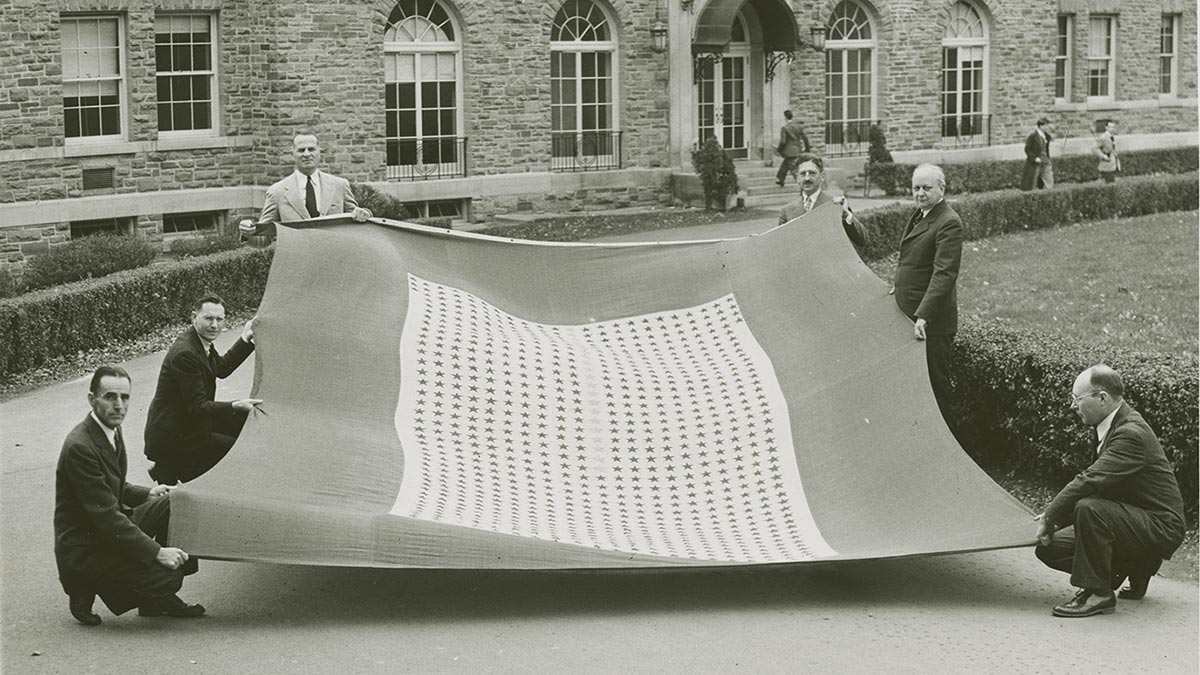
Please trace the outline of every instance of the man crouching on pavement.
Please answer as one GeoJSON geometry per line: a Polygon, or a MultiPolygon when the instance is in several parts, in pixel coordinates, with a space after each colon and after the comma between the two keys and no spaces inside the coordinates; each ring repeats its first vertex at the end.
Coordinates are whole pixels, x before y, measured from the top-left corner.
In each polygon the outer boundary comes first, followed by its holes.
{"type": "Polygon", "coordinates": [[[1085,424],[1095,428],[1098,442],[1095,461],[1059,492],[1039,518],[1036,554],[1049,567],[1071,573],[1071,584],[1080,589],[1072,600],[1052,608],[1055,616],[1072,618],[1114,613],[1117,599],[1114,592],[1128,576],[1129,585],[1118,594],[1121,599],[1138,600],[1145,595],[1150,578],[1181,544],[1185,531],[1181,494],[1174,473],[1155,434],[1142,417],[1123,400],[1124,389],[1119,373],[1102,363],[1083,371],[1074,382],[1071,404],[1085,424]]]}
{"type": "Polygon", "coordinates": [[[121,425],[128,411],[131,392],[131,379],[126,371],[116,366],[101,366],[93,375],[87,397],[92,411],[66,436],[56,470],[56,494],[54,518],[55,552],[60,581],[69,598],[69,611],[78,622],[90,626],[100,625],[102,619],[91,611],[97,593],[112,612],[119,615],[137,606],[140,616],[201,617],[206,611],[201,605],[186,604],[174,594],[181,588],[183,577],[196,571],[198,561],[179,548],[165,546],[169,520],[169,494],[172,488],[164,485],[148,488],[126,483],[127,457],[121,425]]]}

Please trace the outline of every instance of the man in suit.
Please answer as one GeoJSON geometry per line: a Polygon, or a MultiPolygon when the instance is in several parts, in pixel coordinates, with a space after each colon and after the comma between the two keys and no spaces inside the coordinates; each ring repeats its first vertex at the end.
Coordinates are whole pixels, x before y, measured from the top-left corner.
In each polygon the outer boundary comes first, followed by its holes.
{"type": "Polygon", "coordinates": [[[1116,145],[1115,134],[1117,122],[1112,119],[1108,119],[1103,121],[1105,129],[1097,139],[1097,145],[1093,149],[1093,153],[1098,159],[1098,170],[1101,178],[1107,183],[1115,182],[1117,172],[1121,171],[1121,167],[1116,145]]]}
{"type": "Polygon", "coordinates": [[[1104,363],[1086,369],[1075,379],[1070,403],[1085,424],[1094,427],[1098,444],[1095,461],[1061,490],[1038,518],[1036,557],[1052,568],[1071,573],[1070,584],[1080,589],[1072,600],[1052,608],[1055,616],[1074,618],[1113,613],[1116,607],[1114,592],[1128,576],[1129,585],[1118,594],[1121,599],[1141,599],[1163,559],[1169,559],[1181,543],[1185,533],[1182,498],[1173,470],[1152,428],[1123,400],[1124,386],[1118,373],[1104,363]]]}
{"type": "Polygon", "coordinates": [[[1037,128],[1026,139],[1024,149],[1026,160],[1022,178],[1021,189],[1028,191],[1037,188],[1051,189],[1054,185],[1053,171],[1050,155],[1050,147],[1052,126],[1049,119],[1041,116],[1037,121],[1037,128]]]}
{"type": "Polygon", "coordinates": [[[925,342],[930,383],[943,417],[948,419],[950,396],[950,372],[954,337],[957,330],[957,279],[960,267],[963,235],[960,216],[944,201],[945,177],[941,168],[931,164],[922,164],[915,169],[912,176],[912,190],[916,207],[902,235],[893,292],[899,309],[914,322],[914,339],[925,342]]]}
{"type": "Polygon", "coordinates": [[[349,182],[345,179],[319,170],[321,151],[317,137],[309,133],[298,133],[293,139],[294,172],[268,188],[259,221],[255,223],[248,219],[241,221],[239,228],[240,233],[247,236],[258,235],[273,235],[275,225],[281,222],[294,222],[331,214],[351,213],[355,220],[361,222],[373,216],[369,210],[358,206],[349,182]]]}
{"type": "Polygon", "coordinates": [[[776,150],[782,159],[779,170],[777,171],[776,184],[782,187],[789,172],[795,177],[799,154],[810,152],[810,143],[799,121],[793,118],[792,110],[784,110],[784,116],[786,120],[780,131],[780,140],[776,150]]]}
{"type": "Polygon", "coordinates": [[[96,594],[116,616],[137,607],[141,616],[200,617],[206,612],[201,605],[188,605],[176,596],[184,576],[195,572],[198,564],[183,550],[165,545],[169,519],[169,487],[161,485],[149,488],[126,483],[127,457],[121,425],[129,408],[131,381],[127,372],[115,366],[102,366],[94,372],[87,397],[91,413],[70,431],[62,447],[56,470],[54,525],[56,562],[62,587],[69,597],[69,611],[78,622],[93,627],[102,621],[92,610],[96,594]]]}
{"type": "Polygon", "coordinates": [[[838,203],[842,210],[842,223],[846,234],[853,243],[859,246],[866,246],[868,239],[866,227],[853,213],[845,197],[832,197],[823,189],[825,178],[822,158],[813,155],[803,154],[797,158],[799,163],[797,167],[802,197],[784,206],[779,215],[779,223],[782,224],[806,214],[817,206],[830,202],[838,203]]]}
{"type": "Polygon", "coordinates": [[[179,481],[187,482],[206,472],[228,453],[240,432],[248,414],[262,400],[249,398],[232,401],[215,401],[216,378],[228,378],[254,350],[252,320],[246,323],[238,340],[224,355],[219,355],[213,343],[225,327],[225,310],[223,300],[214,294],[206,294],[194,302],[190,327],[173,342],[162,363],[154,397],[150,405],[144,436],[146,457],[156,463],[150,470],[151,477],[161,484],[174,484],[179,481]]]}

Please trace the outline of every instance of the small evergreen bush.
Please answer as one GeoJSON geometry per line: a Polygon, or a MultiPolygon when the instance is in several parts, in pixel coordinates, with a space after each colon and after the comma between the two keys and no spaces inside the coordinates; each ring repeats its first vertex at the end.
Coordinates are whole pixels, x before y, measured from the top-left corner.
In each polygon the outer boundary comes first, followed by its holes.
{"type": "Polygon", "coordinates": [[[228,234],[218,233],[216,234],[209,234],[202,237],[193,237],[179,238],[171,241],[170,251],[174,256],[182,258],[202,256],[238,248],[242,244],[237,234],[228,234]]]}
{"type": "Polygon", "coordinates": [[[737,192],[739,188],[738,177],[732,160],[714,137],[710,136],[698,149],[693,151],[691,156],[694,169],[700,178],[705,197],[706,210],[710,209],[716,203],[718,210],[724,210],[727,197],[737,192]]]}
{"type": "Polygon", "coordinates": [[[25,287],[30,290],[48,287],[85,279],[102,277],[116,272],[146,266],[158,256],[158,246],[152,242],[133,237],[104,233],[81,238],[56,247],[31,259],[26,267],[23,279],[25,287]]]}

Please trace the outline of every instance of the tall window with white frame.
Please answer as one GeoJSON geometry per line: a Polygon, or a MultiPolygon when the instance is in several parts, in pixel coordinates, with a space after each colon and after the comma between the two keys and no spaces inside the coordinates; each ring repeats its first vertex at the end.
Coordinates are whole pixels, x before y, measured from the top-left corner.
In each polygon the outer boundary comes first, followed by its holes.
{"type": "Polygon", "coordinates": [[[845,0],[835,7],[829,19],[826,46],[825,92],[826,114],[825,139],[826,154],[830,156],[862,154],[866,153],[868,133],[875,116],[875,88],[874,83],[876,42],[868,13],[859,3],[845,0]]]}
{"type": "Polygon", "coordinates": [[[1179,34],[1180,14],[1162,14],[1162,20],[1160,41],[1159,74],[1159,93],[1164,96],[1173,96],[1177,95],[1178,72],[1179,34]]]}
{"type": "Polygon", "coordinates": [[[567,0],[559,9],[553,21],[551,33],[551,110],[552,170],[586,170],[616,168],[620,166],[620,133],[616,117],[614,59],[617,45],[612,24],[606,11],[592,0],[567,0]]]}
{"type": "Polygon", "coordinates": [[[209,135],[215,131],[216,119],[214,108],[216,100],[216,60],[214,34],[214,16],[210,14],[163,14],[155,17],[155,53],[158,129],[160,133],[201,134],[209,135]]]}
{"type": "Polygon", "coordinates": [[[458,136],[461,128],[461,44],[458,31],[448,9],[439,0],[400,0],[389,15],[384,36],[385,106],[385,152],[388,177],[410,180],[465,176],[465,137],[458,136]]]}
{"type": "Polygon", "coordinates": [[[988,100],[987,83],[988,27],[978,8],[967,2],[961,1],[954,4],[950,9],[942,44],[943,49],[941,131],[943,141],[954,146],[980,146],[990,144],[990,115],[986,113],[988,100]]]}
{"type": "Polygon", "coordinates": [[[60,23],[62,62],[64,124],[64,135],[68,142],[79,140],[122,140],[124,133],[126,112],[125,107],[124,45],[121,18],[114,16],[62,16],[60,23]]]}
{"type": "Polygon", "coordinates": [[[1088,98],[1111,99],[1115,97],[1115,65],[1116,17],[1111,15],[1094,15],[1089,18],[1089,37],[1087,65],[1088,98]]]}
{"type": "Polygon", "coordinates": [[[1075,15],[1061,14],[1057,18],[1057,34],[1054,85],[1055,89],[1055,101],[1060,102],[1069,101],[1072,93],[1072,82],[1074,70],[1073,52],[1074,44],[1073,34],[1075,22],[1075,15]]]}

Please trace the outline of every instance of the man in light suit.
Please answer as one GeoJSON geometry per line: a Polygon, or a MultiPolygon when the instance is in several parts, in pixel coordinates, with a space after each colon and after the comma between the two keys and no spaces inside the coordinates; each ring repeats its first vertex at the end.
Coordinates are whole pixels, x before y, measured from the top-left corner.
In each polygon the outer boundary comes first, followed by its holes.
{"type": "Polygon", "coordinates": [[[128,411],[131,392],[131,379],[126,371],[116,366],[101,366],[92,376],[88,397],[91,413],[66,436],[56,469],[54,525],[56,562],[62,587],[69,597],[69,611],[78,622],[90,626],[101,625],[101,618],[91,611],[97,593],[112,612],[119,615],[137,606],[140,616],[200,617],[206,612],[202,605],[188,605],[176,596],[184,576],[195,572],[198,564],[183,550],[165,545],[169,519],[169,487],[160,485],[150,488],[126,483],[127,457],[121,425],[128,411]]]}
{"type": "Polygon", "coordinates": [[[293,139],[293,155],[296,169],[292,174],[269,187],[258,223],[245,219],[239,225],[239,232],[245,236],[260,235],[273,235],[275,225],[281,222],[294,222],[331,214],[351,213],[354,220],[361,222],[373,216],[369,210],[358,206],[349,182],[342,178],[319,170],[321,152],[317,136],[307,133],[299,133],[293,139]]]}
{"type": "Polygon", "coordinates": [[[1095,460],[1058,493],[1038,519],[1036,556],[1050,567],[1071,573],[1070,584],[1081,589],[1072,600],[1052,608],[1055,616],[1075,618],[1114,613],[1117,599],[1141,599],[1163,559],[1169,559],[1182,542],[1185,532],[1183,501],[1174,472],[1152,428],[1124,400],[1124,387],[1118,372],[1101,363],[1082,372],[1074,382],[1070,403],[1085,424],[1094,427],[1098,444],[1095,460]],[[1129,585],[1116,596],[1114,592],[1128,576],[1129,585]]]}
{"type": "Polygon", "coordinates": [[[842,223],[846,234],[853,243],[859,246],[866,246],[868,239],[866,227],[853,213],[845,197],[832,197],[823,189],[825,177],[823,169],[823,160],[818,156],[803,154],[798,157],[798,172],[802,197],[784,206],[779,215],[779,223],[783,224],[808,213],[817,206],[830,202],[838,203],[842,210],[842,223]]]}
{"type": "Polygon", "coordinates": [[[1105,130],[1097,139],[1097,144],[1092,153],[1098,158],[1098,169],[1100,176],[1104,182],[1109,183],[1115,182],[1117,173],[1121,170],[1120,162],[1116,146],[1115,133],[1117,122],[1111,118],[1104,121],[1105,130]]]}
{"type": "Polygon", "coordinates": [[[930,383],[943,417],[948,419],[950,399],[950,374],[954,336],[957,330],[957,281],[961,260],[963,231],[960,216],[944,201],[945,177],[941,168],[931,164],[922,164],[915,169],[912,176],[912,191],[917,207],[911,216],[902,236],[893,291],[898,308],[914,322],[914,339],[925,342],[930,383]]]}
{"type": "Polygon", "coordinates": [[[191,324],[170,347],[161,366],[154,397],[149,408],[144,436],[146,457],[156,463],[150,470],[151,477],[158,483],[170,485],[180,481],[187,482],[206,472],[228,453],[240,433],[248,414],[261,400],[248,398],[231,401],[215,401],[216,379],[231,375],[253,351],[253,320],[246,322],[240,337],[224,355],[218,353],[213,343],[225,328],[225,310],[223,300],[214,294],[205,294],[192,305],[191,324]]]}
{"type": "Polygon", "coordinates": [[[799,155],[810,152],[810,143],[799,120],[794,119],[792,110],[785,110],[784,114],[786,121],[780,132],[780,139],[776,149],[781,158],[781,164],[777,172],[776,183],[780,187],[784,186],[786,178],[789,172],[795,177],[799,155]]]}
{"type": "Polygon", "coordinates": [[[1051,189],[1054,185],[1053,170],[1050,155],[1050,147],[1052,127],[1049,118],[1043,117],[1037,120],[1037,128],[1026,139],[1024,149],[1026,160],[1022,178],[1021,189],[1028,191],[1037,188],[1051,189]]]}

